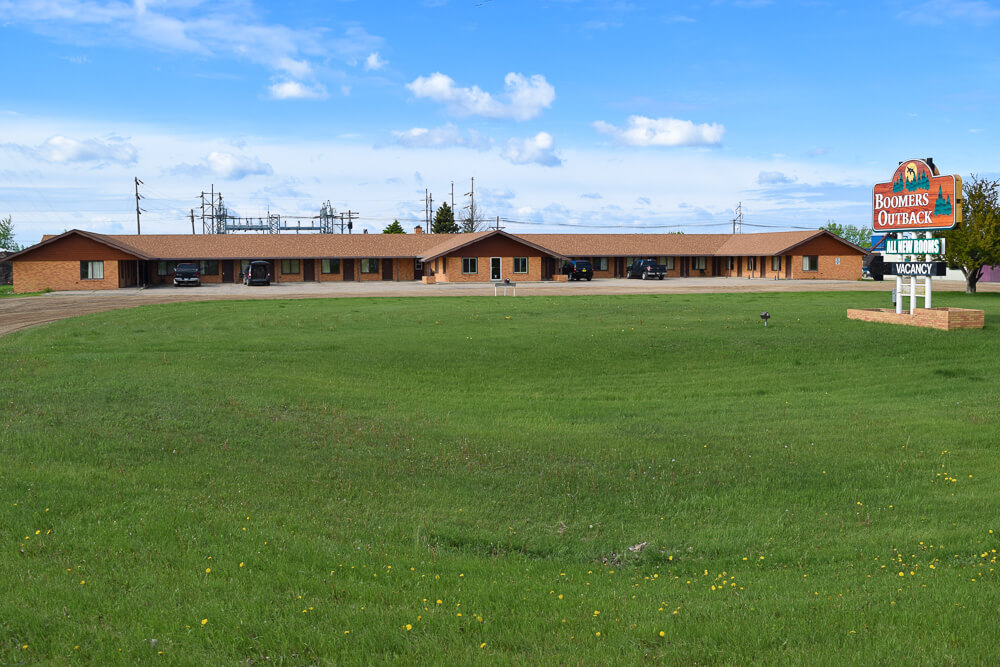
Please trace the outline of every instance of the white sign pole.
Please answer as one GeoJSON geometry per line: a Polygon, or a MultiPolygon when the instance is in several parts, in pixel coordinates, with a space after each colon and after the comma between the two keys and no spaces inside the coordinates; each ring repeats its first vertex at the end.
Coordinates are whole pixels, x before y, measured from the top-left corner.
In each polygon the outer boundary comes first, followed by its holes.
{"type": "Polygon", "coordinates": [[[915,314],[916,302],[917,298],[916,287],[916,277],[911,275],[910,280],[910,314],[911,316],[915,314]]]}
{"type": "Polygon", "coordinates": [[[930,309],[932,306],[932,281],[931,277],[928,276],[924,278],[925,284],[925,296],[924,305],[925,309],[930,309]]]}
{"type": "Polygon", "coordinates": [[[901,276],[897,275],[896,278],[896,314],[902,314],[903,292],[903,281],[901,276]]]}

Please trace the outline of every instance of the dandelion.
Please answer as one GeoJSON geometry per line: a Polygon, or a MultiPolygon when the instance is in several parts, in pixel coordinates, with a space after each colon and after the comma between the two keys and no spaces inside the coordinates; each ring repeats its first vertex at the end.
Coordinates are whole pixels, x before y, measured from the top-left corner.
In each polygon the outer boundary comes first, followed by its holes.
{"type": "Polygon", "coordinates": [[[480,648],[482,649],[486,647],[486,643],[484,641],[482,644],[481,642],[480,648]]]}
{"type": "Polygon", "coordinates": [[[660,637],[664,637],[665,635],[665,631],[662,630],[658,632],[660,637]]]}
{"type": "Polygon", "coordinates": [[[206,568],[206,571],[205,569],[206,574],[210,573],[211,572],[211,568],[206,568]]]}
{"type": "Polygon", "coordinates": [[[405,626],[405,630],[408,631],[409,631],[412,629],[412,625],[410,624],[406,624],[405,626]]]}

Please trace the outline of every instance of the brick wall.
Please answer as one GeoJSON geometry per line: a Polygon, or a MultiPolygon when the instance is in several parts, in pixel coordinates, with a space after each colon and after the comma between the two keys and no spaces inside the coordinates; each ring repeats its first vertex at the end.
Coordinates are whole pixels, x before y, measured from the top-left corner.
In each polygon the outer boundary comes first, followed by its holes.
{"type": "Polygon", "coordinates": [[[942,307],[929,309],[917,308],[912,316],[908,311],[898,315],[894,309],[848,309],[847,314],[848,318],[862,321],[923,327],[948,331],[958,329],[980,329],[984,327],[984,311],[980,310],[942,307]]]}
{"type": "MultiPolygon", "coordinates": [[[[450,255],[440,258],[440,269],[435,275],[438,282],[491,282],[491,256],[477,257],[478,263],[478,271],[474,274],[462,274],[463,258],[475,255],[450,255]]],[[[501,257],[501,273],[500,280],[508,279],[512,282],[525,281],[541,281],[543,258],[538,256],[527,256],[528,273],[514,273],[514,257],[510,257],[501,257]]]]}
{"type": "Polygon", "coordinates": [[[56,291],[77,290],[101,290],[118,288],[118,260],[104,260],[104,278],[100,280],[84,280],[80,278],[80,261],[26,261],[14,260],[13,264],[14,292],[21,293],[42,291],[48,288],[56,291]]]}

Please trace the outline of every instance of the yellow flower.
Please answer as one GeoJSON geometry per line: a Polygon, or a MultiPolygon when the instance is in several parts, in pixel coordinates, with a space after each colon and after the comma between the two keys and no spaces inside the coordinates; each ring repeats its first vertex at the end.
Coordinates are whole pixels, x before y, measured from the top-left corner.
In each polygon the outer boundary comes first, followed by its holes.
{"type": "Polygon", "coordinates": [[[665,635],[665,631],[660,630],[659,635],[660,637],[664,637],[665,635]]]}
{"type": "Polygon", "coordinates": [[[406,631],[410,631],[412,629],[412,625],[411,624],[407,624],[405,627],[406,631]]]}
{"type": "Polygon", "coordinates": [[[210,573],[211,572],[211,568],[206,568],[205,572],[208,573],[210,573]]]}
{"type": "Polygon", "coordinates": [[[480,648],[482,649],[486,647],[486,643],[484,641],[482,644],[481,642],[480,648]]]}
{"type": "Polygon", "coordinates": [[[207,618],[203,619],[202,618],[201,624],[203,627],[206,623],[207,625],[208,620],[207,618]]]}

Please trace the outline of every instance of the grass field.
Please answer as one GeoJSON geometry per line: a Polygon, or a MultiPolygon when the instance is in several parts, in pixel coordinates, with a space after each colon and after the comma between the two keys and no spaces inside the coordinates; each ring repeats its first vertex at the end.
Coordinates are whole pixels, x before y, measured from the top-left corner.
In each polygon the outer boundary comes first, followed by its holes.
{"type": "Polygon", "coordinates": [[[570,663],[996,663],[997,550],[999,526],[1000,295],[936,294],[937,304],[985,308],[987,329],[950,333],[847,321],[846,308],[884,306],[885,293],[668,296],[364,299],[187,303],[118,311],[77,318],[0,338],[0,662],[218,664],[275,662],[570,663]],[[766,329],[757,315],[765,309],[773,316],[766,329]]]}

